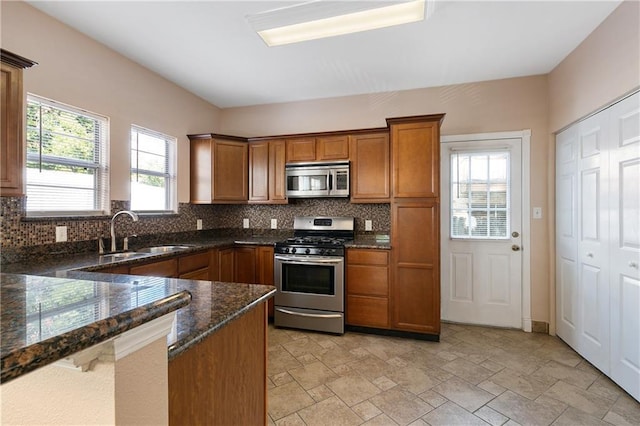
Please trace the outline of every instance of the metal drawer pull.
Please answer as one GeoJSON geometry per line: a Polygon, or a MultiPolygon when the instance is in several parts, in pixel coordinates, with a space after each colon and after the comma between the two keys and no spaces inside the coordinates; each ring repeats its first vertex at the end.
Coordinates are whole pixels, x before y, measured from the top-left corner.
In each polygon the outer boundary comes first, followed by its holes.
{"type": "Polygon", "coordinates": [[[277,311],[287,314],[305,317],[320,318],[342,318],[342,315],[338,314],[315,314],[303,313],[295,312],[280,308],[276,308],[277,311]]]}

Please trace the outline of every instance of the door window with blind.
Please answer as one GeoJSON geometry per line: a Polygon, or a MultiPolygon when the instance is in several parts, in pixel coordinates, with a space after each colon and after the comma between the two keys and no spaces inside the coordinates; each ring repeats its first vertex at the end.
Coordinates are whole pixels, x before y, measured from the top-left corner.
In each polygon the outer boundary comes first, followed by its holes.
{"type": "Polygon", "coordinates": [[[450,234],[451,238],[477,239],[508,239],[510,232],[509,214],[510,206],[509,158],[510,152],[506,151],[464,152],[451,152],[451,211],[451,225],[450,234]]]}
{"type": "Polygon", "coordinates": [[[108,168],[108,118],[63,104],[28,94],[27,101],[27,113],[26,204],[27,216],[47,216],[104,215],[109,213],[108,168]]]}
{"type": "Polygon", "coordinates": [[[176,138],[136,126],[132,126],[131,131],[131,210],[142,212],[172,213],[177,211],[177,204],[175,170],[176,157],[175,152],[176,138]]]}

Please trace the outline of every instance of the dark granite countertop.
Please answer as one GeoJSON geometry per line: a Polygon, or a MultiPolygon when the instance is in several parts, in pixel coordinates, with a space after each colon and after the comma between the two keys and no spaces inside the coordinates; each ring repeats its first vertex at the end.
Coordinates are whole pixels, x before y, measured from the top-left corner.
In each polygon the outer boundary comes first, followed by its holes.
{"type": "Polygon", "coordinates": [[[157,285],[164,286],[175,291],[187,291],[192,295],[191,303],[177,312],[176,328],[168,337],[168,355],[170,360],[205,338],[229,322],[237,318],[250,309],[272,297],[275,292],[275,287],[268,285],[233,283],[213,281],[214,282],[192,280],[124,275],[75,271],[68,271],[63,275],[79,279],[89,278],[117,284],[138,281],[138,286],[157,285]]]}
{"type": "Polygon", "coordinates": [[[190,285],[181,286],[163,279],[130,277],[119,282],[98,279],[94,274],[86,274],[81,278],[56,278],[8,274],[2,273],[0,277],[0,322],[2,330],[2,340],[0,344],[0,359],[1,369],[0,382],[5,383],[26,373],[109,339],[143,324],[186,306],[191,302],[190,285]]]}
{"type": "MultiPolygon", "coordinates": [[[[215,248],[220,248],[238,245],[274,245],[283,236],[238,236],[217,237],[207,236],[199,238],[175,239],[158,245],[183,245],[189,247],[173,252],[138,255],[131,258],[116,260],[107,260],[96,253],[81,253],[62,256],[40,257],[37,261],[21,262],[2,265],[1,283],[2,293],[2,380],[8,379],[27,372],[19,361],[25,359],[35,368],[42,366],[118,334],[142,322],[147,321],[167,306],[171,306],[191,294],[192,300],[189,305],[177,311],[177,322],[175,332],[168,337],[168,354],[171,359],[260,303],[273,296],[276,289],[272,286],[123,275],[94,272],[108,265],[130,265],[215,248]],[[25,342],[24,338],[29,332],[24,320],[25,312],[19,313],[9,305],[22,306],[22,311],[27,311],[25,297],[32,298],[40,291],[65,293],[75,286],[81,289],[93,288],[100,289],[100,294],[108,299],[111,307],[108,317],[97,318],[77,329],[57,333],[53,330],[35,340],[25,342]],[[163,303],[139,306],[133,306],[132,300],[148,294],[157,295],[163,303]],[[61,342],[68,342],[70,337],[75,344],[62,349],[61,342]],[[15,333],[22,334],[22,347],[17,337],[11,338],[15,333]],[[21,330],[12,332],[6,323],[21,330]],[[15,274],[30,274],[30,276],[8,275],[15,274]],[[119,323],[127,318],[126,324],[119,323]]],[[[359,237],[346,244],[347,248],[391,249],[388,240],[377,240],[372,236],[359,237]]],[[[95,299],[88,299],[87,304],[95,303],[95,299]]]]}

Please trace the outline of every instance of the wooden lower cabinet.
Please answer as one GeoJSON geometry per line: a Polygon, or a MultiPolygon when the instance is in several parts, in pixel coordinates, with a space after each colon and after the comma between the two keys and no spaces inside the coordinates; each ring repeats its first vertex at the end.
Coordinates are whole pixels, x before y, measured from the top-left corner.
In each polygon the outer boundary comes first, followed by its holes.
{"type": "Polygon", "coordinates": [[[138,275],[162,277],[177,277],[178,273],[178,261],[175,257],[171,259],[130,267],[129,274],[134,275],[138,275]]]}
{"type": "MultiPolygon", "coordinates": [[[[274,285],[274,248],[270,246],[259,246],[256,250],[256,266],[257,282],[260,284],[274,285]]],[[[274,301],[271,297],[268,302],[268,316],[273,319],[274,313],[274,301]]]]}
{"type": "Polygon", "coordinates": [[[169,425],[264,425],[267,421],[267,380],[267,337],[266,304],[262,303],[228,324],[193,347],[169,361],[168,371],[169,393],[169,425]]]}
{"type": "Polygon", "coordinates": [[[390,327],[389,314],[389,252],[385,250],[359,249],[348,249],[346,260],[346,324],[350,325],[385,329],[390,327]]]}
{"type": "Polygon", "coordinates": [[[221,249],[218,252],[218,275],[217,279],[220,281],[229,282],[234,282],[235,272],[234,249],[232,246],[231,248],[221,249]]]}
{"type": "Polygon", "coordinates": [[[241,283],[256,283],[256,247],[236,247],[234,252],[235,272],[233,281],[241,283]]]}
{"type": "Polygon", "coordinates": [[[391,290],[392,312],[392,328],[405,331],[432,334],[440,334],[440,282],[439,223],[439,212],[437,200],[427,200],[416,202],[395,203],[392,207],[392,283],[391,290]]]}

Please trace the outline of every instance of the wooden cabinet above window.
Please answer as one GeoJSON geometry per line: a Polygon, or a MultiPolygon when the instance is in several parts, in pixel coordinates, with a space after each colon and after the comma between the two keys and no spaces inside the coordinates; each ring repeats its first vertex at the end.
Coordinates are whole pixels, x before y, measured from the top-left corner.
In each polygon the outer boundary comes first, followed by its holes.
{"type": "Polygon", "coordinates": [[[190,174],[191,182],[191,203],[196,204],[225,203],[246,203],[248,199],[248,146],[246,139],[208,134],[203,135],[189,135],[191,155],[190,154],[191,168],[190,174]]]}

